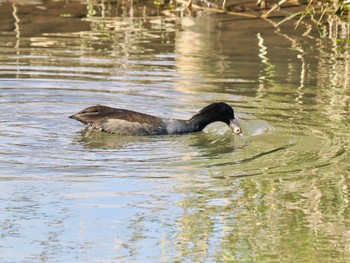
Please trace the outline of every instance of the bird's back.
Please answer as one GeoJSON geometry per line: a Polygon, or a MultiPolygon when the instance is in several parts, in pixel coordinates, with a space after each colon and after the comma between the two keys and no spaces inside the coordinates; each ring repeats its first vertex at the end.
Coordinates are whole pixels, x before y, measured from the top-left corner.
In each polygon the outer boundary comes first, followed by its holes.
{"type": "Polygon", "coordinates": [[[137,112],[129,110],[113,108],[107,106],[99,105],[89,107],[69,117],[88,125],[88,128],[94,130],[99,130],[116,134],[123,135],[141,135],[162,134],[166,134],[167,132],[164,121],[160,118],[147,114],[137,112]]]}

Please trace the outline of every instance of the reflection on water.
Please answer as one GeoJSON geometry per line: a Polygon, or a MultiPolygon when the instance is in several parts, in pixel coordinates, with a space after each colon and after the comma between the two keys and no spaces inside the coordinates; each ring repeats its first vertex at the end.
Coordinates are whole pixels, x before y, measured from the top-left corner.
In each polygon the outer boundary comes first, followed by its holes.
{"type": "Polygon", "coordinates": [[[308,27],[297,29],[308,33],[303,35],[292,30],[293,25],[285,24],[277,30],[269,22],[242,20],[228,21],[221,17],[206,16],[193,18],[130,17],[130,9],[125,17],[115,18],[120,9],[100,9],[91,3],[87,6],[78,2],[60,2],[44,3],[32,1],[25,4],[17,2],[0,2],[0,104],[0,144],[1,224],[0,258],[2,262],[44,261],[53,262],[160,262],[186,261],[193,262],[317,262],[322,258],[326,262],[345,262],[349,257],[349,123],[349,46],[346,41],[320,38],[308,27]],[[68,119],[69,115],[93,104],[102,104],[144,112],[163,117],[188,118],[212,101],[225,101],[233,105],[244,130],[243,136],[234,136],[224,124],[214,123],[203,132],[181,136],[122,137],[98,132],[86,133],[81,124],[68,119]]]}

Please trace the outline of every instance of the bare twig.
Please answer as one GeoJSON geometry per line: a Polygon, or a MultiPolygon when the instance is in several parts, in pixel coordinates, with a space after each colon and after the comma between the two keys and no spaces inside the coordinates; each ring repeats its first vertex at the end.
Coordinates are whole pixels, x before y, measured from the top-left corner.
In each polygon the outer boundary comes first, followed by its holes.
{"type": "Polygon", "coordinates": [[[190,8],[192,5],[193,0],[188,0],[187,4],[186,5],[187,8],[190,8]]]}
{"type": "Polygon", "coordinates": [[[282,0],[276,4],[272,6],[270,10],[261,16],[263,18],[267,18],[269,15],[271,13],[278,8],[283,4],[289,0],[282,0]]]}

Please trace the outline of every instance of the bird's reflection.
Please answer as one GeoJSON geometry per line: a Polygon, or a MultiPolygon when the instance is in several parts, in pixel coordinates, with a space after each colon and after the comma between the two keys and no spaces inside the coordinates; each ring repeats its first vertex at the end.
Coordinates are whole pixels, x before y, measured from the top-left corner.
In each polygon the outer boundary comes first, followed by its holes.
{"type": "MultiPolygon", "coordinates": [[[[122,136],[105,132],[85,130],[79,133],[75,140],[76,142],[83,143],[85,148],[101,148],[118,149],[126,147],[127,145],[148,142],[154,146],[154,142],[161,147],[171,147],[175,144],[177,148],[181,147],[184,151],[196,149],[195,151],[202,157],[212,157],[231,152],[240,147],[237,144],[237,137],[229,129],[225,132],[220,132],[212,129],[208,131],[184,135],[166,135],[144,136],[122,136]]],[[[162,149],[166,151],[173,151],[170,149],[162,149]]]]}
{"type": "Polygon", "coordinates": [[[132,136],[119,136],[117,135],[104,132],[97,131],[83,130],[75,139],[76,142],[79,142],[83,143],[86,148],[113,148],[117,149],[123,147],[129,143],[134,142],[138,140],[143,140],[143,138],[142,137],[132,136]]]}

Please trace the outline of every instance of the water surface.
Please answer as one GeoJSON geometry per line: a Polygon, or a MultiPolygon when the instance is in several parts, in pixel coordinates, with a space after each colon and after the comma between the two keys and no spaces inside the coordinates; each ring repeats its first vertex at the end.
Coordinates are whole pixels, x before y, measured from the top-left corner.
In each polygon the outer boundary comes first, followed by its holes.
{"type": "Polygon", "coordinates": [[[1,2],[0,45],[0,207],[0,258],[3,262],[347,262],[350,256],[349,185],[349,121],[350,83],[349,46],[345,40],[324,38],[302,26],[295,31],[293,24],[285,24],[280,30],[261,20],[244,20],[212,15],[194,18],[109,16],[96,7],[95,13],[81,3],[43,3],[34,1],[25,5],[13,2],[1,2]],[[67,117],[89,105],[102,104],[144,112],[163,117],[188,118],[213,101],[224,101],[233,105],[244,131],[243,136],[234,136],[224,124],[216,123],[206,128],[204,132],[180,136],[121,137],[97,132],[87,136],[81,124],[67,117]]]}

